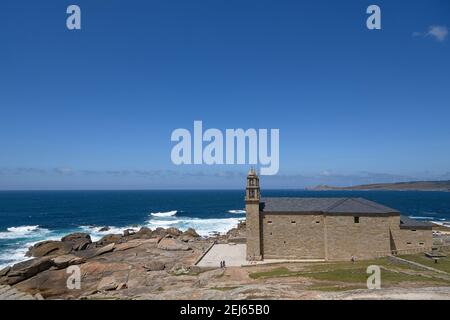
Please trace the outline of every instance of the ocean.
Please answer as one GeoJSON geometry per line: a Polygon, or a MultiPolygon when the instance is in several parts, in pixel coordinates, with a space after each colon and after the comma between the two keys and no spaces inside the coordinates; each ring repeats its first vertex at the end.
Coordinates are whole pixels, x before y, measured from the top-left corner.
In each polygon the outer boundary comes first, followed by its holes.
{"type": "MultiPolygon", "coordinates": [[[[192,227],[201,235],[205,236],[215,232],[224,233],[245,219],[244,202],[244,190],[213,190],[183,191],[176,191],[0,191],[0,268],[25,260],[25,253],[30,245],[40,241],[58,239],[71,232],[87,232],[91,234],[92,239],[96,240],[109,233],[120,233],[129,228],[136,229],[145,226],[153,229],[157,227],[176,227],[182,230],[192,227]],[[99,231],[104,226],[110,227],[109,231],[99,231]]],[[[450,192],[388,191],[315,191],[293,190],[264,190],[262,196],[321,197],[362,197],[392,207],[413,218],[441,223],[450,223],[450,192]]]]}

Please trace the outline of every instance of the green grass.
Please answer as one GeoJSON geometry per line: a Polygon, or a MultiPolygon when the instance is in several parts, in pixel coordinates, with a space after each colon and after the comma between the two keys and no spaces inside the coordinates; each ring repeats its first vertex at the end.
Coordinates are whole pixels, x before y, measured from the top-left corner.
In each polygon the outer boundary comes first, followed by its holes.
{"type": "Polygon", "coordinates": [[[386,258],[369,261],[361,261],[353,263],[349,262],[331,263],[327,263],[307,266],[301,270],[291,270],[285,267],[280,267],[265,271],[250,273],[249,276],[253,279],[263,279],[285,277],[303,277],[319,281],[320,283],[313,284],[310,289],[326,291],[332,291],[347,290],[359,288],[367,288],[366,283],[369,276],[366,272],[368,265],[377,265],[381,267],[381,276],[382,286],[398,284],[404,282],[415,282],[439,285],[450,285],[450,281],[423,275],[417,273],[417,270],[413,270],[404,265],[392,265],[386,258]],[[403,273],[407,271],[412,274],[403,273]]]}
{"type": "Polygon", "coordinates": [[[267,278],[279,277],[290,276],[295,276],[296,272],[291,271],[286,268],[282,267],[280,268],[276,268],[269,271],[256,272],[252,273],[249,274],[250,278],[254,279],[267,278]]]}
{"type": "Polygon", "coordinates": [[[445,272],[450,273],[450,258],[449,256],[442,258],[440,258],[436,264],[434,260],[427,257],[422,253],[420,254],[407,255],[399,256],[399,257],[404,259],[418,263],[427,266],[440,270],[445,272]]]}

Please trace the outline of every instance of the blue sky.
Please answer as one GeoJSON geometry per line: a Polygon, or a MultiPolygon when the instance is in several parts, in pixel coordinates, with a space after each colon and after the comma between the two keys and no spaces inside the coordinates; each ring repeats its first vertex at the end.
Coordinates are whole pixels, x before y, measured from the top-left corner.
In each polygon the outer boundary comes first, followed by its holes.
{"type": "Polygon", "coordinates": [[[170,160],[171,132],[178,127],[192,129],[194,120],[202,120],[205,128],[280,128],[280,170],[278,175],[264,178],[265,185],[272,188],[301,187],[323,183],[339,185],[417,179],[450,179],[450,39],[444,32],[450,25],[450,2],[446,0],[396,1],[263,1],[212,0],[173,1],[102,0],[42,1],[2,0],[0,15],[0,189],[131,189],[154,188],[241,188],[248,166],[229,165],[213,166],[174,166],[170,160]],[[66,27],[66,7],[71,4],[80,5],[82,12],[82,31],[69,31],[66,27]],[[366,8],[371,4],[380,5],[382,13],[382,30],[369,31],[366,27],[366,8]]]}

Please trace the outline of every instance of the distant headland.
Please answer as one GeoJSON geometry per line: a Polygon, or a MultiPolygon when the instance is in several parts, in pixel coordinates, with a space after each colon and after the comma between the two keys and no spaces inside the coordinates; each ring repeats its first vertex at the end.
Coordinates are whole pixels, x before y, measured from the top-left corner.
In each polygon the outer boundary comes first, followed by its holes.
{"type": "Polygon", "coordinates": [[[412,181],[408,182],[386,183],[369,184],[353,186],[341,187],[332,186],[326,185],[319,185],[308,189],[311,190],[321,191],[332,190],[352,190],[356,191],[367,190],[367,191],[372,190],[399,191],[437,191],[450,192],[450,180],[444,180],[442,181],[412,181]]]}

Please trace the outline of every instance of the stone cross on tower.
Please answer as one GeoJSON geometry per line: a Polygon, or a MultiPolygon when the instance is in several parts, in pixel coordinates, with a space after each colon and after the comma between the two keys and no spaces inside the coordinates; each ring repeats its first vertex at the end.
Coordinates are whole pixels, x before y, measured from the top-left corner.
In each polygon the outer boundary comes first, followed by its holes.
{"type": "Polygon", "coordinates": [[[262,260],[261,245],[261,221],[259,203],[260,205],[260,191],[259,178],[254,169],[252,168],[249,172],[247,178],[246,195],[245,199],[246,207],[246,218],[247,250],[247,260],[253,261],[256,260],[262,260]]]}

